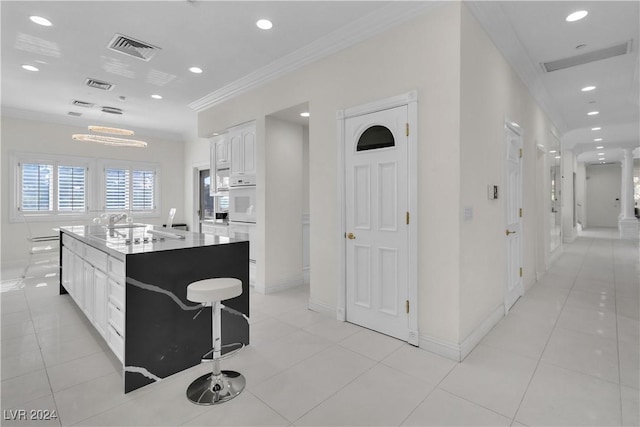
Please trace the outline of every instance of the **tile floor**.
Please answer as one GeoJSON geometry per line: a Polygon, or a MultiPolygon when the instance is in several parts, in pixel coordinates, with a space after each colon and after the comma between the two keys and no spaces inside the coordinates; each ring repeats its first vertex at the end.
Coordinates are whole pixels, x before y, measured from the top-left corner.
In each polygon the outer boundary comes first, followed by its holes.
{"type": "Polygon", "coordinates": [[[206,407],[193,405],[184,398],[187,385],[209,367],[200,365],[155,384],[125,395],[122,391],[118,362],[68,296],[57,296],[57,268],[52,262],[32,266],[28,280],[18,287],[8,271],[3,275],[1,299],[1,387],[2,425],[157,426],[199,425],[290,426],[335,425],[436,426],[526,426],[639,425],[639,270],[638,242],[619,241],[614,230],[589,231],[567,246],[551,270],[520,299],[511,311],[460,364],[390,338],[306,309],[309,289],[298,289],[267,296],[251,293],[252,345],[223,365],[246,374],[249,386],[237,399],[220,406],[206,407]],[[48,421],[11,421],[17,410],[55,410],[59,418],[48,421]]]}

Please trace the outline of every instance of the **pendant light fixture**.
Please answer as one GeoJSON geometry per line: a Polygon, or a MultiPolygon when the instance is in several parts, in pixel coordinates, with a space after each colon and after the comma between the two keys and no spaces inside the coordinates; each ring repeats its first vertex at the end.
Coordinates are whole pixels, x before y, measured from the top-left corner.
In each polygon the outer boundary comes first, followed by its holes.
{"type": "MultiPolygon", "coordinates": [[[[71,139],[83,142],[92,142],[110,146],[127,147],[146,148],[148,144],[144,141],[118,137],[121,136],[130,136],[134,135],[134,131],[128,129],[96,125],[91,125],[87,127],[89,131],[100,133],[107,135],[87,134],[73,134],[71,139]],[[117,136],[106,136],[108,135],[119,135],[117,136]]],[[[102,110],[103,113],[107,112],[113,114],[122,114],[122,110],[114,107],[103,107],[102,110]]]]}

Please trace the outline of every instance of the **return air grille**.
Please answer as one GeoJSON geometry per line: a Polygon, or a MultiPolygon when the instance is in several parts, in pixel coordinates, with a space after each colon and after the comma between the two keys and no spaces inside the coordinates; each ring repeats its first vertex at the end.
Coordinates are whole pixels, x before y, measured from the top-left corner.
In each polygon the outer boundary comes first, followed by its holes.
{"type": "Polygon", "coordinates": [[[120,115],[123,114],[123,110],[115,107],[105,106],[104,105],[101,109],[102,112],[107,113],[120,115]]]}
{"type": "Polygon", "coordinates": [[[93,103],[77,100],[73,100],[72,103],[72,105],[86,108],[91,108],[95,105],[93,103]]]}
{"type": "Polygon", "coordinates": [[[70,112],[66,113],[70,116],[78,117],[82,115],[82,113],[70,111],[70,112]]]}
{"type": "Polygon", "coordinates": [[[152,45],[120,34],[116,34],[107,46],[110,49],[148,62],[157,52],[160,48],[152,45]]]}
{"type": "Polygon", "coordinates": [[[544,71],[550,72],[577,66],[617,56],[624,55],[631,51],[632,40],[627,42],[606,48],[597,50],[579,55],[571,57],[543,63],[541,64],[544,71]]]}
{"type": "Polygon", "coordinates": [[[85,82],[86,85],[90,87],[99,89],[107,91],[113,89],[114,85],[110,83],[90,78],[87,78],[85,82]]]}

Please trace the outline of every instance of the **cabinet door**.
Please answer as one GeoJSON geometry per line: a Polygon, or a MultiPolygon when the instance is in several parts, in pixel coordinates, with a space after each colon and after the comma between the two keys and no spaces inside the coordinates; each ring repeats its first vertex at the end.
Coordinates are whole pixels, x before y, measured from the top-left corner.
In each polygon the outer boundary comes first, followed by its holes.
{"type": "MultiPolygon", "coordinates": [[[[215,143],[213,140],[210,144],[210,176],[213,177],[213,174],[216,169],[216,150],[215,143]]],[[[213,196],[217,190],[216,187],[213,182],[213,178],[209,178],[211,179],[209,189],[209,196],[213,196]]]]}
{"type": "Polygon", "coordinates": [[[83,296],[83,310],[85,314],[90,321],[93,321],[94,315],[94,267],[90,264],[86,262],[83,262],[83,289],[84,287],[83,296]]]}
{"type": "Polygon", "coordinates": [[[62,249],[62,284],[65,289],[70,293],[72,292],[71,288],[72,284],[73,269],[72,260],[72,253],[67,247],[63,246],[62,249]]]}
{"type": "Polygon", "coordinates": [[[244,175],[243,147],[241,135],[237,131],[228,135],[231,154],[230,173],[231,176],[244,175]]]}
{"type": "Polygon", "coordinates": [[[94,317],[93,321],[96,328],[104,338],[106,337],[107,325],[107,299],[108,279],[106,274],[99,270],[94,270],[94,317]]]}
{"type": "Polygon", "coordinates": [[[243,130],[241,135],[242,141],[242,167],[245,174],[255,174],[256,170],[255,141],[255,127],[250,127],[250,128],[243,130]]]}
{"type": "Polygon", "coordinates": [[[73,291],[72,296],[78,306],[82,309],[84,309],[84,288],[83,284],[84,268],[84,264],[82,258],[75,254],[73,254],[73,272],[73,286],[72,284],[73,291]]]}
{"type": "Polygon", "coordinates": [[[223,167],[228,167],[229,157],[228,141],[225,138],[220,140],[215,143],[216,155],[216,164],[218,168],[223,167]]]}

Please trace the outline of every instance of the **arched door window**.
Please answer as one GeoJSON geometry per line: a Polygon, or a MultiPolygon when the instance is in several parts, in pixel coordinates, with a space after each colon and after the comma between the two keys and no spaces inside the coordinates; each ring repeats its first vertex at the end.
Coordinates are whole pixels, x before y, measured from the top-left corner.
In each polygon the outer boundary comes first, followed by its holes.
{"type": "Polygon", "coordinates": [[[379,125],[374,125],[365,130],[358,140],[357,147],[357,152],[381,148],[392,147],[396,144],[392,132],[387,127],[379,125]]]}

